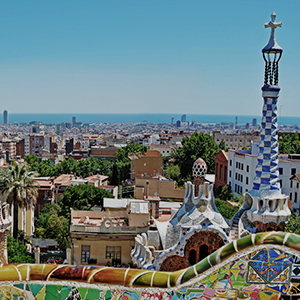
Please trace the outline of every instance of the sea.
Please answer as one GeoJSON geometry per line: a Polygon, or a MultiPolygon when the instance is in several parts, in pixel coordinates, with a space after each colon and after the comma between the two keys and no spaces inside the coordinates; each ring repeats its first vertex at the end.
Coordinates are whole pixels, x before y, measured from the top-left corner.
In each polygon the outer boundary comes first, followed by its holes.
{"type": "MultiPolygon", "coordinates": [[[[82,124],[101,123],[134,123],[147,122],[148,124],[159,123],[171,123],[172,117],[174,121],[181,120],[182,114],[104,114],[94,113],[90,114],[62,113],[42,113],[40,114],[36,113],[32,114],[12,113],[8,113],[8,121],[10,124],[19,123],[25,123],[36,122],[44,124],[59,124],[63,122],[72,122],[72,117],[76,117],[76,122],[81,122],[82,124]]],[[[253,119],[257,119],[257,124],[260,124],[261,120],[261,116],[241,115],[222,115],[190,114],[186,114],[186,121],[189,122],[206,123],[217,124],[235,122],[237,116],[237,125],[243,125],[247,123],[252,124],[253,119]]],[[[296,117],[278,116],[278,125],[300,125],[300,117],[296,117]]],[[[0,114],[0,124],[3,124],[3,115],[0,114]]]]}

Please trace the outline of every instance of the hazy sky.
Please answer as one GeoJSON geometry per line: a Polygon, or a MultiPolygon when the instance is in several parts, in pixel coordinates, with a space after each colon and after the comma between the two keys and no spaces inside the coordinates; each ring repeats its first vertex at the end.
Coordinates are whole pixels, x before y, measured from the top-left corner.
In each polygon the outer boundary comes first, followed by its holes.
{"type": "Polygon", "coordinates": [[[89,1],[66,0],[10,1],[0,1],[0,97],[2,105],[1,111],[6,109],[11,113],[161,113],[260,115],[262,107],[261,88],[263,84],[264,66],[261,50],[269,41],[270,29],[264,29],[264,23],[269,22],[272,11],[276,12],[278,21],[284,22],[282,28],[276,29],[277,42],[284,50],[280,65],[279,85],[281,89],[279,104],[283,116],[298,116],[300,109],[299,93],[300,45],[300,0],[265,1],[259,0],[209,0],[205,1],[147,0],[101,0],[89,1]]]}

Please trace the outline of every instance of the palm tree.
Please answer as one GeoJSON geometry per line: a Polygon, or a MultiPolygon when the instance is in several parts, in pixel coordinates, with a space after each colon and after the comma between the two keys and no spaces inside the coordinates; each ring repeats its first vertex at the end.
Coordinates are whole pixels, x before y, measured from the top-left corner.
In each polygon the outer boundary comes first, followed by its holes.
{"type": "Polygon", "coordinates": [[[35,204],[37,197],[38,191],[37,193],[36,182],[33,178],[34,173],[28,171],[25,165],[20,166],[16,163],[12,163],[8,168],[4,168],[0,170],[0,193],[8,198],[6,199],[10,205],[13,205],[13,237],[18,241],[18,212],[19,208],[27,208],[35,204]]]}

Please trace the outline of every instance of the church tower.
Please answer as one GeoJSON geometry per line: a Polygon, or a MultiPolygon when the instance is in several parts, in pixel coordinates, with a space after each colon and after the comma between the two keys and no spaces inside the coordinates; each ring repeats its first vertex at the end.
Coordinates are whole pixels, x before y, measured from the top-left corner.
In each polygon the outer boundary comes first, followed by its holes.
{"type": "Polygon", "coordinates": [[[265,64],[264,86],[262,87],[263,105],[259,149],[256,170],[252,190],[244,194],[244,204],[240,211],[235,216],[234,221],[237,222],[240,217],[239,224],[239,230],[240,236],[251,233],[275,230],[283,230],[289,219],[290,213],[288,206],[288,196],[282,194],[279,181],[278,160],[279,151],[277,129],[278,131],[277,116],[277,103],[280,89],[278,85],[279,71],[278,64],[284,50],[277,44],[275,37],[275,29],[282,26],[282,22],[275,22],[276,15],[273,11],[270,23],[265,23],[265,28],[271,27],[271,35],[268,43],[262,50],[263,57],[265,64]]]}

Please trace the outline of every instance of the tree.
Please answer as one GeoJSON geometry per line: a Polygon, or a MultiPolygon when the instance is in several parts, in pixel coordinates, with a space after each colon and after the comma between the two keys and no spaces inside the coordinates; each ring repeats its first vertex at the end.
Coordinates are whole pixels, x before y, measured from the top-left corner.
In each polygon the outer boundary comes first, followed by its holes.
{"type": "Polygon", "coordinates": [[[82,184],[84,185],[79,185],[71,186],[66,189],[64,193],[59,199],[59,204],[62,210],[61,215],[65,216],[70,221],[70,208],[77,210],[88,210],[92,207],[96,205],[102,207],[103,207],[103,197],[110,198],[114,198],[109,192],[104,189],[90,185],[82,184]]]}
{"type": "Polygon", "coordinates": [[[184,137],[182,140],[182,148],[177,148],[172,152],[172,156],[174,159],[174,164],[179,165],[182,178],[191,178],[192,167],[197,158],[201,157],[206,163],[208,169],[208,173],[214,173],[215,163],[215,156],[220,150],[219,146],[215,142],[209,134],[195,132],[189,137],[184,137]]]}
{"type": "Polygon", "coordinates": [[[168,165],[165,169],[165,174],[164,172],[165,177],[173,179],[173,180],[178,182],[180,178],[180,169],[178,165],[170,164],[172,165],[168,165]]]}
{"type": "Polygon", "coordinates": [[[20,167],[18,164],[14,163],[6,169],[1,169],[0,178],[0,194],[7,196],[8,203],[13,206],[13,235],[14,239],[18,242],[18,212],[19,208],[27,208],[35,204],[37,195],[38,193],[35,185],[36,181],[33,179],[34,173],[28,171],[25,165],[20,167]]]}
{"type": "Polygon", "coordinates": [[[228,201],[221,200],[217,198],[215,199],[215,203],[217,207],[217,208],[223,217],[228,219],[232,219],[232,218],[239,209],[239,207],[237,206],[230,205],[226,202],[228,201]]]}
{"type": "Polygon", "coordinates": [[[286,224],[285,231],[290,232],[297,234],[300,234],[300,216],[295,213],[293,213],[290,217],[289,222],[286,224]]]}
{"type": "Polygon", "coordinates": [[[231,196],[232,190],[230,185],[226,185],[224,186],[223,186],[219,195],[221,199],[226,200],[228,200],[231,196]]]}
{"type": "Polygon", "coordinates": [[[44,239],[48,238],[53,239],[57,241],[61,250],[64,251],[69,245],[69,220],[62,215],[62,209],[59,204],[53,203],[55,204],[47,204],[42,210],[40,214],[39,218],[35,218],[35,236],[39,238],[44,238],[44,239]]]}
{"type": "Polygon", "coordinates": [[[26,255],[26,250],[27,252],[26,246],[22,245],[23,244],[19,241],[18,243],[13,237],[9,236],[8,235],[7,239],[8,263],[33,263],[36,261],[30,257],[31,256],[26,255]]]}
{"type": "Polygon", "coordinates": [[[278,142],[279,144],[279,152],[283,154],[300,154],[300,144],[299,137],[298,133],[295,132],[291,135],[287,134],[282,136],[279,140],[278,142]]]}

